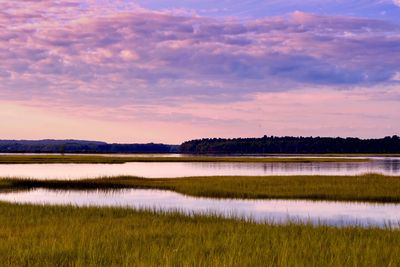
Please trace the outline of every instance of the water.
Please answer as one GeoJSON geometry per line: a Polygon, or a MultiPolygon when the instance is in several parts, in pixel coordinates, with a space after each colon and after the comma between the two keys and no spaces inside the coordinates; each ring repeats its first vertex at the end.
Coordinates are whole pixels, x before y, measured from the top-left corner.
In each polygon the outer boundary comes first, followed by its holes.
{"type": "Polygon", "coordinates": [[[185,214],[213,214],[234,218],[240,217],[250,219],[258,222],[285,223],[289,221],[337,226],[344,226],[355,225],[367,227],[383,227],[387,226],[400,227],[400,204],[382,204],[347,202],[292,200],[256,200],[222,199],[202,198],[186,196],[170,191],[129,189],[109,191],[94,190],[90,191],[61,191],[41,189],[34,190],[5,193],[0,193],[0,200],[15,203],[24,203],[54,205],[96,206],[103,207],[127,207],[137,209],[153,209],[165,211],[178,211],[185,214]]]}
{"type": "Polygon", "coordinates": [[[314,163],[213,163],[153,162],[145,163],[135,162],[120,164],[4,164],[0,165],[0,177],[10,177],[44,179],[74,179],[95,178],[109,176],[134,176],[150,178],[157,178],[161,177],[165,178],[199,176],[256,176],[279,175],[356,175],[368,173],[376,173],[388,175],[400,175],[400,158],[374,158],[368,162],[314,163]]]}
{"type": "Polygon", "coordinates": [[[105,153],[101,154],[97,153],[98,154],[86,153],[85,154],[79,153],[69,153],[65,154],[57,153],[0,153],[0,156],[4,155],[5,156],[13,156],[17,155],[24,156],[57,156],[66,155],[71,156],[69,155],[88,156],[102,156],[123,157],[175,157],[192,156],[190,155],[181,154],[173,153],[144,153],[130,154],[128,153],[124,154],[112,153],[114,154],[109,153],[109,154],[105,153]]]}

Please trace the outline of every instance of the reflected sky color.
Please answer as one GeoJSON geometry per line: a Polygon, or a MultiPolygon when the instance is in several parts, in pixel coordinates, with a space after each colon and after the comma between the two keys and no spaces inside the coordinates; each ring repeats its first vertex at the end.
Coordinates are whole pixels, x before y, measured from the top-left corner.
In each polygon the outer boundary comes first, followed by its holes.
{"type": "Polygon", "coordinates": [[[253,1],[137,0],[63,0],[55,1],[39,0],[35,1],[0,1],[0,122],[7,127],[2,127],[0,138],[18,139],[66,138],[105,140],[111,142],[155,142],[178,143],[191,138],[277,135],[307,135],[378,137],[400,133],[400,15],[400,4],[399,0],[253,1]]]}
{"type": "Polygon", "coordinates": [[[346,202],[279,200],[251,200],[198,198],[185,196],[171,191],[151,190],[138,190],[134,189],[113,191],[56,191],[40,189],[0,194],[0,200],[17,203],[24,203],[58,205],[71,204],[77,206],[128,207],[138,209],[152,209],[168,211],[178,211],[188,214],[205,214],[210,213],[230,217],[242,217],[262,222],[284,223],[290,221],[339,226],[354,225],[381,227],[389,226],[398,227],[400,222],[400,204],[392,204],[356,203],[346,202]]]}
{"type": "Polygon", "coordinates": [[[42,180],[54,179],[61,180],[69,179],[74,180],[103,177],[124,176],[133,176],[149,178],[169,178],[199,176],[258,176],[281,175],[359,175],[369,173],[377,173],[387,175],[400,175],[400,159],[386,159],[384,160],[376,160],[368,162],[338,163],[181,163],[177,162],[171,163],[145,163],[133,162],[121,164],[4,164],[0,165],[0,177],[32,178],[42,180]]]}

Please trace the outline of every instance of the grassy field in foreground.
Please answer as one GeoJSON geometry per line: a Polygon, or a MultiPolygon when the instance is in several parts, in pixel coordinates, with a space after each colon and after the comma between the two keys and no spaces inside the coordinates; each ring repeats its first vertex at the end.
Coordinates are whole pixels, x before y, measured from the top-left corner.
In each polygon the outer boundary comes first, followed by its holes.
{"type": "Polygon", "coordinates": [[[373,174],[358,176],[292,176],[234,177],[198,177],[165,179],[149,179],[130,177],[123,177],[81,180],[77,181],[48,181],[13,179],[0,179],[0,190],[6,190],[42,187],[52,189],[104,189],[127,188],[162,189],[175,191],[187,195],[220,198],[249,198],[253,199],[260,198],[306,199],[321,200],[354,201],[387,202],[400,202],[400,177],[396,177],[373,174]]]}
{"type": "Polygon", "coordinates": [[[151,156],[147,157],[137,156],[128,157],[114,156],[90,155],[0,155],[0,164],[26,164],[65,163],[73,163],[80,164],[78,163],[108,164],[120,164],[130,162],[234,162],[241,163],[239,162],[248,163],[287,163],[330,162],[365,162],[370,159],[348,158],[320,157],[298,158],[294,157],[284,158],[265,158],[243,157],[225,157],[193,156],[171,157],[151,156]]]}
{"type": "Polygon", "coordinates": [[[186,217],[178,214],[159,214],[151,212],[104,208],[48,207],[41,206],[19,205],[0,203],[0,261],[2,266],[400,266],[400,249],[398,245],[400,240],[400,231],[388,229],[337,228],[324,226],[298,225],[260,225],[243,221],[201,216],[186,217]]]}

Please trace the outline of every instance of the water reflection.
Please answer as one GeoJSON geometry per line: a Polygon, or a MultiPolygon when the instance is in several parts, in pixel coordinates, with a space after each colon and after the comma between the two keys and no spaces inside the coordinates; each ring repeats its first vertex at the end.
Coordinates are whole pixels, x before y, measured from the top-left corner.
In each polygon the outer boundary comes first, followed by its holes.
{"type": "Polygon", "coordinates": [[[16,203],[30,203],[35,204],[58,205],[70,204],[80,206],[125,207],[140,209],[153,209],[167,211],[179,211],[186,214],[215,214],[227,217],[242,217],[262,222],[284,223],[290,221],[338,226],[353,225],[382,227],[387,226],[398,227],[400,222],[400,204],[385,204],[342,202],[294,200],[252,200],[200,198],[185,196],[171,191],[130,189],[107,191],[98,190],[90,191],[60,191],[41,189],[36,189],[28,191],[23,191],[0,194],[0,200],[16,203]]]}
{"type": "Polygon", "coordinates": [[[101,154],[97,153],[96,154],[90,153],[84,153],[86,154],[78,153],[68,153],[64,154],[60,153],[0,153],[0,156],[4,155],[5,156],[12,156],[16,155],[25,156],[57,156],[66,155],[71,156],[69,155],[86,156],[102,156],[123,157],[174,157],[191,156],[189,155],[180,154],[174,153],[139,153],[135,154],[129,153],[122,154],[114,153],[113,154],[109,153],[105,153],[101,154]]]}
{"type": "Polygon", "coordinates": [[[93,178],[109,176],[134,176],[150,178],[157,178],[162,177],[166,178],[196,176],[255,176],[278,175],[355,175],[369,173],[376,173],[388,175],[400,175],[400,159],[396,158],[390,159],[377,159],[367,162],[338,162],[320,163],[316,162],[312,163],[195,163],[173,162],[135,162],[120,164],[4,164],[0,165],[0,177],[14,177],[44,179],[74,179],[93,178]]]}

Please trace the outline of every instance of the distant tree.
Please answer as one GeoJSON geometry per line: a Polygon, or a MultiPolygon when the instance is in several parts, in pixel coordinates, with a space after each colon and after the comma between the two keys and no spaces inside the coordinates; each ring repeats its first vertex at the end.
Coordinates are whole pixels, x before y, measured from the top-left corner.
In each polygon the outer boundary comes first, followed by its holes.
{"type": "Polygon", "coordinates": [[[63,155],[64,155],[65,151],[65,144],[61,144],[63,145],[60,145],[60,154],[63,155]]]}
{"type": "Polygon", "coordinates": [[[245,138],[225,139],[219,138],[191,140],[181,144],[180,149],[180,153],[207,154],[248,154],[281,153],[295,154],[330,153],[400,153],[400,138],[396,135],[379,139],[342,138],[338,137],[334,138],[330,137],[277,137],[264,135],[262,138],[245,138]]]}

